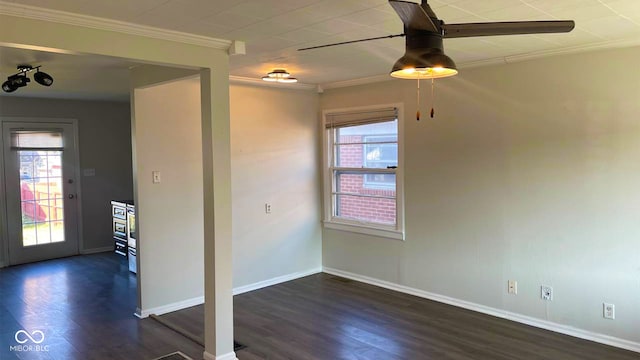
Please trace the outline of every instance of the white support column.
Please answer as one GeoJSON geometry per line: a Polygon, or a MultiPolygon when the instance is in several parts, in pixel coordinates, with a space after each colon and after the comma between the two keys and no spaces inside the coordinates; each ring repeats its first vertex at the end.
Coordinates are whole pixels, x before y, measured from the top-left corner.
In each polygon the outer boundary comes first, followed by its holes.
{"type": "Polygon", "coordinates": [[[205,302],[205,344],[204,359],[227,360],[237,360],[233,348],[233,319],[231,230],[232,228],[231,217],[230,132],[229,97],[228,64],[224,67],[201,70],[203,159],[204,195],[204,219],[205,302]]]}

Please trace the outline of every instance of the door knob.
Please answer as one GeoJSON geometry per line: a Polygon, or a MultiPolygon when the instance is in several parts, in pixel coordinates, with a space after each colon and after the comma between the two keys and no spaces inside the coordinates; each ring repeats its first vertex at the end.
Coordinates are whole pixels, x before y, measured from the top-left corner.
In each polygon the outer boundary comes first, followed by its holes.
{"type": "Polygon", "coordinates": [[[69,194],[68,197],[69,199],[73,199],[75,197],[74,194],[69,194]]]}

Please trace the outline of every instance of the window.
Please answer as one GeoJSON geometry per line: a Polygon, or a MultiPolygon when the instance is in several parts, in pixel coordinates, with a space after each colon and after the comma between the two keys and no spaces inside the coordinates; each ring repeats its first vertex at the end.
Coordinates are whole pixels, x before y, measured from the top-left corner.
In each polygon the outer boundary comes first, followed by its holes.
{"type": "Polygon", "coordinates": [[[325,204],[326,202],[325,226],[345,230],[402,239],[403,235],[402,206],[401,161],[399,147],[399,132],[398,109],[393,106],[384,108],[334,112],[325,112],[326,159],[325,180],[325,204]]]}
{"type": "MultiPolygon", "coordinates": [[[[397,146],[397,131],[396,134],[387,134],[383,136],[363,136],[364,166],[366,168],[397,168],[398,155],[397,146]]],[[[395,177],[391,174],[366,174],[364,180],[364,188],[374,188],[395,189],[395,177]]]]}

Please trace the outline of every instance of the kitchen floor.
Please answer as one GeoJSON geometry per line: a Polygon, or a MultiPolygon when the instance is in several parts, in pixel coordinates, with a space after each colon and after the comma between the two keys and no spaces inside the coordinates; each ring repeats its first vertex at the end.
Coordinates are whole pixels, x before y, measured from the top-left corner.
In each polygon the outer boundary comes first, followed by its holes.
{"type": "Polygon", "coordinates": [[[179,350],[195,359],[201,359],[203,351],[201,347],[177,334],[151,319],[140,320],[133,315],[136,307],[136,276],[128,271],[127,258],[112,253],[101,253],[92,255],[78,256],[5,268],[0,270],[0,359],[58,359],[62,360],[79,359],[153,359],[179,350]]]}

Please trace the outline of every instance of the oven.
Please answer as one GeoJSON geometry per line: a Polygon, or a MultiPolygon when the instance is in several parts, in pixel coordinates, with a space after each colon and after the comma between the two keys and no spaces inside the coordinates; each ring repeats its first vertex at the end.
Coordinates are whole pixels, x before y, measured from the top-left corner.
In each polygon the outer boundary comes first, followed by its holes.
{"type": "Polygon", "coordinates": [[[122,220],[126,220],[126,204],[115,201],[111,201],[112,207],[112,218],[120,219],[122,220]]]}
{"type": "Polygon", "coordinates": [[[112,222],[113,238],[115,242],[115,252],[126,257],[127,253],[127,245],[128,241],[127,236],[127,224],[126,220],[122,220],[117,218],[113,218],[112,222]]]}
{"type": "Polygon", "coordinates": [[[127,257],[128,247],[128,235],[127,212],[127,202],[123,201],[111,201],[112,223],[112,235],[115,247],[115,251],[117,254],[127,257]]]}
{"type": "Polygon", "coordinates": [[[114,218],[112,221],[113,227],[112,226],[113,232],[113,237],[116,238],[120,238],[126,241],[127,239],[127,221],[114,218]]]}

